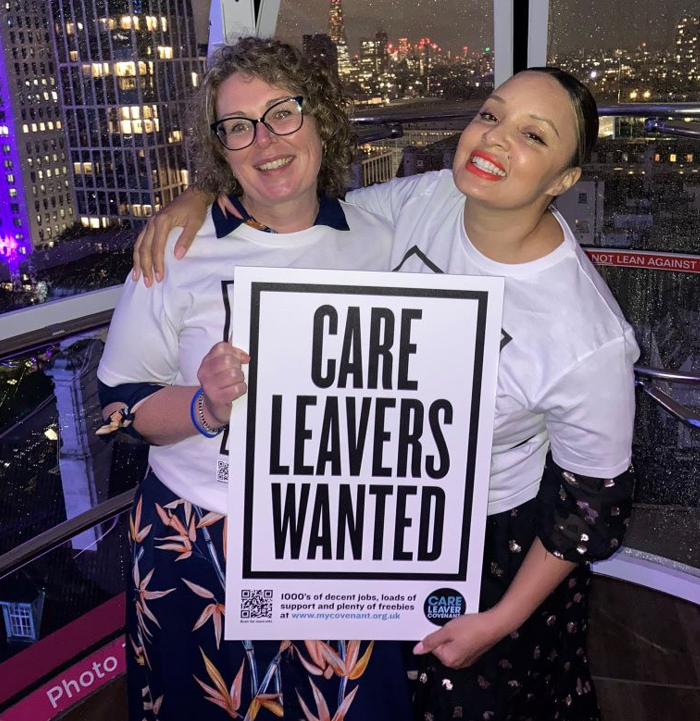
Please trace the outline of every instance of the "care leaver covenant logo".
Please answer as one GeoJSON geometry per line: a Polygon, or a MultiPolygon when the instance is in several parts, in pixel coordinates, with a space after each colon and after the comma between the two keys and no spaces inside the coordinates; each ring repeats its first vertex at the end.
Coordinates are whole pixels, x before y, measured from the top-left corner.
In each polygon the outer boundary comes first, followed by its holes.
{"type": "Polygon", "coordinates": [[[442,588],[433,592],[428,595],[424,604],[424,612],[427,620],[436,625],[443,626],[450,620],[464,614],[466,610],[466,602],[464,596],[454,589],[448,588],[442,588]]]}

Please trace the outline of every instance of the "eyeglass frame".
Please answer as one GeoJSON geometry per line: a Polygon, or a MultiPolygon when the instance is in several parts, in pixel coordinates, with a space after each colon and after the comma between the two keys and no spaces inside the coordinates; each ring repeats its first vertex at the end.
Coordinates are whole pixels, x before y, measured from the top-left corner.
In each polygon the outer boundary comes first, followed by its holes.
{"type": "Polygon", "coordinates": [[[268,107],[261,117],[257,119],[235,115],[222,118],[210,124],[210,128],[212,132],[225,149],[234,152],[250,147],[256,141],[257,130],[258,124],[262,123],[270,133],[279,137],[283,137],[291,135],[299,131],[303,125],[305,115],[303,108],[304,96],[298,95],[281,99],[268,107]],[[290,101],[295,100],[300,110],[301,121],[298,128],[288,133],[277,133],[265,120],[266,115],[277,106],[290,101]],[[245,120],[253,123],[253,135],[251,141],[246,145],[233,149],[227,147],[222,139],[219,135],[217,129],[221,123],[230,120],[245,120]]]}

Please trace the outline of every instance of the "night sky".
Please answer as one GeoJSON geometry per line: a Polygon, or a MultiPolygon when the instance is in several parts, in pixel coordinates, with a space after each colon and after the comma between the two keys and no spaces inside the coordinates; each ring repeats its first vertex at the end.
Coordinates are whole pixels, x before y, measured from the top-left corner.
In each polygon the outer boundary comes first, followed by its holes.
{"type": "MultiPolygon", "coordinates": [[[[493,42],[493,0],[342,0],[350,51],[358,52],[360,38],[373,36],[378,29],[385,29],[391,41],[406,35],[412,43],[426,35],[444,49],[459,53],[465,43],[476,51],[493,42]]],[[[670,47],[676,22],[685,9],[698,11],[696,0],[553,0],[550,5],[551,25],[550,40],[552,52],[565,52],[580,48],[587,49],[621,47],[631,49],[645,41],[652,47],[670,47]]],[[[300,44],[302,34],[327,32],[330,0],[281,0],[277,35],[300,44]]],[[[194,9],[202,9],[209,3],[193,0],[194,9]]]]}

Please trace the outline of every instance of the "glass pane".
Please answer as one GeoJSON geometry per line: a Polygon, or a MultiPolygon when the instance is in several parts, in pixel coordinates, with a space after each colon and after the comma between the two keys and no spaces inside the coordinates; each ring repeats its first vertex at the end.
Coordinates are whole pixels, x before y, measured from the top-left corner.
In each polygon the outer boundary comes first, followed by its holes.
{"type": "Polygon", "coordinates": [[[33,669],[30,682],[79,655],[89,646],[99,642],[122,627],[124,615],[123,605],[102,607],[106,603],[124,592],[128,559],[128,512],[124,513],[85,532],[93,537],[94,541],[89,548],[81,548],[72,539],[0,581],[0,604],[3,610],[0,625],[0,676],[9,672],[2,667],[4,662],[36,643],[46,650],[41,659],[42,668],[33,669]],[[62,643],[46,638],[63,630],[62,643]],[[84,619],[85,613],[103,607],[96,617],[84,619]]]}
{"type": "Polygon", "coordinates": [[[700,86],[697,81],[698,44],[697,39],[700,34],[700,18],[697,9],[692,13],[687,10],[694,5],[674,2],[661,3],[650,0],[640,0],[627,4],[605,2],[601,0],[585,3],[574,3],[563,0],[550,0],[549,64],[558,65],[587,82],[599,102],[674,102],[700,99],[700,86]]]}
{"type": "MultiPolygon", "coordinates": [[[[700,374],[700,283],[697,235],[700,158],[700,123],[679,117],[670,125],[699,132],[697,138],[645,131],[642,105],[636,118],[612,117],[602,119],[599,145],[581,183],[559,204],[583,243],[604,247],[597,257],[617,265],[600,269],[635,328],[642,351],[641,365],[700,374]],[[664,258],[663,253],[687,254],[692,257],[664,258]],[[620,253],[604,252],[612,248],[620,249],[620,253]]],[[[700,100],[700,85],[697,80],[700,14],[679,3],[660,3],[644,0],[628,5],[593,2],[584,5],[555,0],[550,5],[549,61],[572,72],[589,86],[601,106],[619,103],[672,103],[700,100]]],[[[681,425],[644,394],[639,394],[634,451],[638,476],[637,505],[627,541],[628,545],[700,567],[700,488],[697,483],[697,470],[700,465],[700,430],[681,425]]],[[[700,408],[700,384],[657,383],[658,387],[698,415],[700,408]]]]}
{"type": "Polygon", "coordinates": [[[151,3],[116,0],[69,0],[58,3],[3,3],[0,40],[5,59],[0,68],[0,312],[123,282],[130,267],[130,247],[147,218],[188,186],[191,173],[185,142],[187,100],[202,77],[208,32],[209,1],[160,3],[158,14],[151,14],[151,3]]]}
{"type": "MultiPolygon", "coordinates": [[[[0,554],[136,485],[146,469],[147,446],[123,435],[114,441],[104,443],[94,433],[101,424],[96,372],[104,344],[102,332],[92,332],[73,337],[0,361],[0,389],[3,399],[0,409],[0,465],[3,484],[3,502],[0,506],[0,554]]],[[[94,533],[86,532],[73,540],[74,548],[91,548],[96,539],[94,533]]]]}
{"type": "Polygon", "coordinates": [[[301,3],[294,0],[282,0],[276,32],[278,37],[304,47],[310,52],[323,55],[337,64],[340,74],[358,105],[387,105],[397,107],[427,99],[434,103],[442,104],[480,96],[493,86],[493,0],[443,0],[429,4],[411,3],[401,0],[391,0],[381,3],[363,0],[307,0],[301,3]]]}

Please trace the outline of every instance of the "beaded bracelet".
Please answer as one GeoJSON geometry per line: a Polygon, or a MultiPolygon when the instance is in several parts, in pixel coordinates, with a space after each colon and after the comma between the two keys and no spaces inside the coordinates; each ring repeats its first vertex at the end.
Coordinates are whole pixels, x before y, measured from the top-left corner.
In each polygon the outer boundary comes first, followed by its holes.
{"type": "Polygon", "coordinates": [[[204,392],[202,388],[199,388],[192,397],[190,408],[191,421],[198,432],[202,435],[208,438],[213,438],[219,435],[225,427],[225,425],[215,428],[208,424],[204,415],[204,392]]]}

